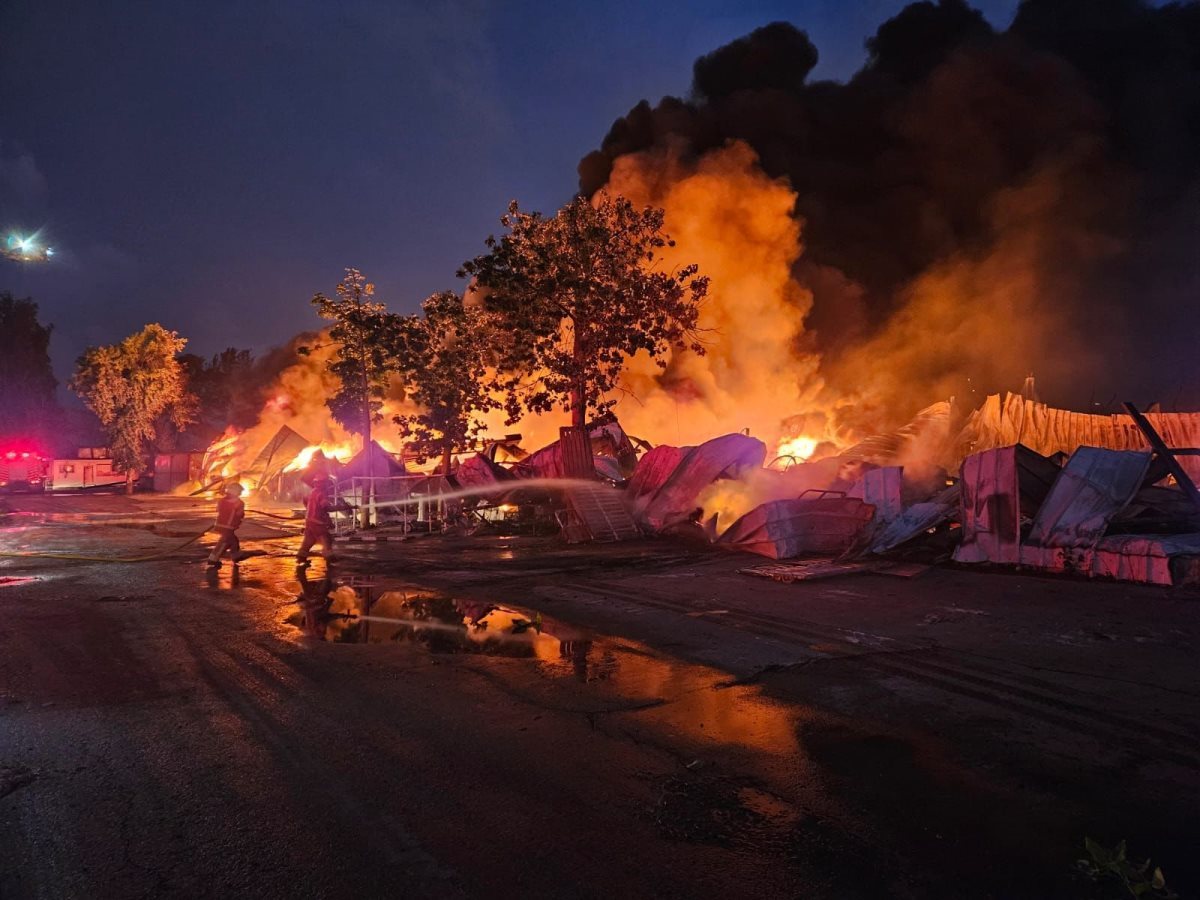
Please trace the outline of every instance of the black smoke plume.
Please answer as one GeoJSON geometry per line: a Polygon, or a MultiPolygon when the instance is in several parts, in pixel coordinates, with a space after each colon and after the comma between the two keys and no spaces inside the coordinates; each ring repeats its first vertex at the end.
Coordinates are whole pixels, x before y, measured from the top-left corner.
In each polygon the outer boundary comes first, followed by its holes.
{"type": "Polygon", "coordinates": [[[950,392],[969,404],[987,391],[1018,388],[1029,371],[1037,373],[1044,399],[1079,408],[1105,408],[1125,398],[1183,408],[1200,403],[1200,60],[1200,4],[1152,6],[1138,0],[1025,0],[1008,30],[998,31],[962,0],[912,3],[867,40],[868,61],[847,83],[809,80],[819,54],[799,23],[769,24],[695,61],[692,95],[640,103],[614,123],[599,148],[579,163],[580,189],[589,195],[604,186],[620,156],[666,151],[695,161],[735,140],[749,144],[767,176],[786,179],[795,192],[804,248],[793,275],[814,296],[804,339],[822,355],[822,375],[833,392],[856,395],[866,415],[902,417],[950,392]]]}

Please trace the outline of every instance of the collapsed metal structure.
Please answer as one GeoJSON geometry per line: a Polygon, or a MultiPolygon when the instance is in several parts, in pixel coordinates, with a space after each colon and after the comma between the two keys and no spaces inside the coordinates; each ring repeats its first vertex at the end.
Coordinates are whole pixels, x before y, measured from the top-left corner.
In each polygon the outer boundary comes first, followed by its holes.
{"type": "MultiPolygon", "coordinates": [[[[871,567],[863,562],[898,555],[971,564],[1000,564],[1165,585],[1200,584],[1200,495],[1190,475],[1200,460],[1200,414],[1143,414],[1128,403],[1126,415],[1094,416],[1072,413],[1011,396],[990,398],[957,435],[954,447],[970,449],[938,490],[906,505],[904,470],[900,465],[866,470],[848,490],[819,490],[758,505],[714,539],[717,545],[777,559],[822,558],[835,563],[818,571],[827,576],[871,567]],[[1192,445],[1171,446],[1158,429],[1192,445]]],[[[647,530],[661,533],[682,524],[705,485],[718,478],[740,479],[761,464],[760,444],[742,435],[728,435],[692,449],[657,448],[643,458],[629,488],[630,500],[647,530]]],[[[811,578],[817,570],[804,565],[801,569],[811,578]]]]}
{"type": "MultiPolygon", "coordinates": [[[[972,564],[1010,565],[1163,584],[1200,583],[1200,449],[1200,413],[1142,413],[1129,404],[1125,414],[1097,415],[1060,410],[1020,395],[989,396],[982,406],[957,423],[949,401],[926,407],[904,428],[869,438],[819,462],[767,460],[767,446],[746,434],[721,435],[694,447],[651,446],[627,435],[613,416],[581,428],[561,428],[559,441],[502,466],[491,449],[460,459],[452,475],[411,473],[400,458],[372,442],[347,463],[318,458],[339,480],[343,495],[370,514],[342,523],[348,531],[367,524],[445,528],[451,522],[488,528],[516,519],[532,531],[548,525],[570,542],[624,540],[644,535],[686,534],[724,549],[749,552],[777,560],[824,559],[828,575],[898,556],[972,564]],[[705,507],[706,491],[723,484],[740,485],[751,480],[766,497],[726,524],[705,507]],[[910,477],[904,464],[917,451],[938,476],[910,477]]],[[[279,499],[294,499],[304,491],[305,472],[289,465],[309,442],[285,426],[234,476],[279,499]]]]}

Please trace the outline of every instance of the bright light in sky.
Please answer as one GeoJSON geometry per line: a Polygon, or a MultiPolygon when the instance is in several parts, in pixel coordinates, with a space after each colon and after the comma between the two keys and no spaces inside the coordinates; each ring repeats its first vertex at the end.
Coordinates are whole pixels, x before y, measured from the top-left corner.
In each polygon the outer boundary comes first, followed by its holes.
{"type": "Polygon", "coordinates": [[[53,248],[46,246],[41,246],[38,241],[38,233],[23,236],[15,232],[9,234],[0,250],[6,258],[19,262],[43,262],[49,260],[54,254],[53,248]]]}

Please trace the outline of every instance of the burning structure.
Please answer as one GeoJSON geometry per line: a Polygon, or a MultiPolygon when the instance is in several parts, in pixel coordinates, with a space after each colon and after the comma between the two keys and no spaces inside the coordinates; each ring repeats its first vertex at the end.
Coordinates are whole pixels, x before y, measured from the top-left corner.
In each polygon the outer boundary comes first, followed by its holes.
{"type": "MultiPolygon", "coordinates": [[[[228,434],[213,443],[203,465],[209,488],[233,478],[266,496],[289,501],[301,496],[304,473],[315,464],[337,474],[372,502],[401,507],[449,493],[503,505],[516,501],[566,507],[559,520],[569,540],[690,532],[726,549],[747,551],[777,559],[857,556],[901,551],[928,532],[951,523],[950,534],[935,553],[967,563],[1007,563],[1172,584],[1200,580],[1200,497],[1190,480],[1196,457],[1168,450],[1200,444],[1200,413],[1093,416],[1060,410],[1021,395],[989,396],[978,409],[963,411],[946,400],[925,408],[904,426],[839,447],[829,437],[783,436],[771,450],[759,437],[734,432],[683,448],[631,439],[614,417],[595,423],[586,433],[583,464],[565,438],[528,455],[509,450],[518,459],[502,466],[492,452],[461,455],[450,479],[420,475],[414,486],[400,455],[373,441],[356,454],[352,441],[329,453],[285,423],[250,455],[245,434],[228,434]],[[579,476],[584,471],[622,491],[545,490],[545,482],[579,476]]],[[[277,393],[264,418],[291,406],[277,393]]]]}
{"type": "MultiPolygon", "coordinates": [[[[707,353],[675,351],[663,369],[639,355],[627,361],[616,407],[623,428],[654,446],[640,456],[628,438],[591,452],[608,481],[627,483],[634,514],[652,531],[693,526],[728,544],[771,543],[775,553],[792,553],[776,539],[823,503],[838,520],[834,492],[843,497],[847,530],[872,506],[870,547],[886,550],[954,509],[968,532],[981,522],[958,504],[979,496],[979,454],[1021,444],[1042,458],[1079,453],[1081,447],[1145,454],[1146,437],[1129,415],[1095,415],[1096,395],[1173,396],[1177,404],[1200,403],[1200,387],[1189,372],[1194,334],[1163,335],[1159,321],[1198,281],[1192,256],[1200,154],[1186,127],[1200,111],[1195,62],[1200,56],[1200,15],[1194,5],[1155,8],[1136,0],[1109,0],[1085,5],[1027,0],[1004,32],[960,0],[914,3],[877,29],[864,68],[844,84],[809,80],[818,55],[807,35],[788,23],[772,23],[697,60],[690,97],[640,103],[613,125],[600,147],[579,163],[580,189],[587,197],[605,192],[664,209],[666,229],[675,240],[660,261],[668,267],[696,263],[712,284],[699,321],[707,353]],[[1002,392],[1035,369],[1056,388],[1055,401],[1089,411],[1077,414],[1002,392]]],[[[332,393],[321,352],[283,372],[256,426],[212,447],[205,477],[242,480],[251,489],[273,491],[316,450],[344,463],[362,447],[330,419],[323,402],[332,393]]],[[[461,466],[464,483],[483,485],[532,472],[556,478],[571,454],[553,440],[557,421],[522,419],[526,450],[548,445],[509,470],[490,458],[461,466]]],[[[1200,446],[1196,415],[1150,414],[1151,425],[1170,447],[1200,446]]],[[[1178,492],[1178,478],[1150,467],[1127,503],[1152,488],[1178,492]]],[[[1014,501],[1029,525],[1041,509],[1027,491],[1014,501]]],[[[383,450],[399,459],[402,449],[383,436],[383,450]]]]}

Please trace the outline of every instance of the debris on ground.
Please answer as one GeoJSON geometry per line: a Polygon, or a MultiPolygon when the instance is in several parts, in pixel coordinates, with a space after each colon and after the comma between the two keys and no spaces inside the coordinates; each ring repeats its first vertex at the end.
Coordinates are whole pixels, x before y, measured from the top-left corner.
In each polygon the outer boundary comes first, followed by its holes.
{"type": "MultiPolygon", "coordinates": [[[[884,571],[854,563],[889,560],[924,566],[939,563],[1007,565],[1167,585],[1200,583],[1200,494],[1190,477],[1200,473],[1200,453],[1180,444],[1200,442],[1200,413],[1144,415],[1129,403],[1124,414],[1104,416],[1053,409],[1025,396],[991,396],[963,421],[948,400],[926,407],[903,427],[841,446],[812,439],[782,442],[769,464],[767,446],[746,431],[719,435],[695,446],[655,446],[627,434],[612,414],[584,426],[560,429],[560,439],[529,454],[519,448],[519,435],[507,435],[502,463],[496,442],[458,460],[451,474],[413,474],[402,456],[374,443],[344,464],[319,452],[311,459],[352,484],[353,505],[370,511],[363,522],[345,521],[344,529],[392,525],[434,533],[516,532],[559,533],[567,543],[631,540],[645,535],[675,538],[779,560],[816,560],[791,580],[811,580],[819,572],[884,571]]],[[[293,461],[314,447],[284,425],[236,476],[283,494],[304,477],[293,461]]],[[[233,457],[227,436],[209,450],[214,461],[233,457]]],[[[204,471],[232,471],[209,461],[204,471]]]]}
{"type": "Polygon", "coordinates": [[[877,565],[871,562],[839,562],[815,560],[784,564],[756,566],[740,568],[736,573],[767,578],[782,583],[790,583],[798,581],[813,581],[845,575],[873,571],[877,565]]]}

